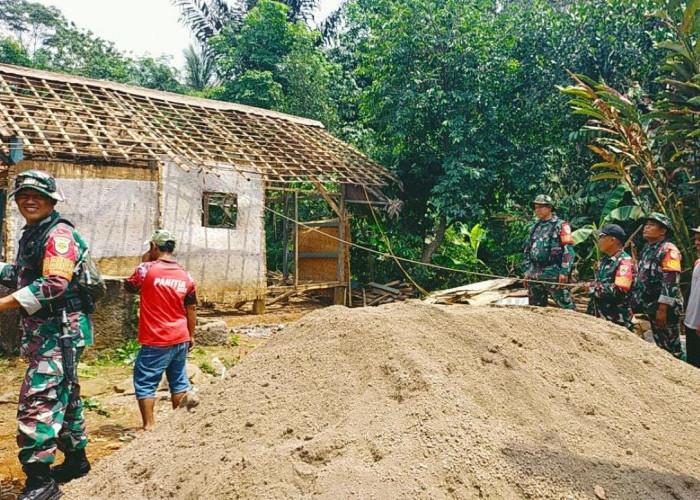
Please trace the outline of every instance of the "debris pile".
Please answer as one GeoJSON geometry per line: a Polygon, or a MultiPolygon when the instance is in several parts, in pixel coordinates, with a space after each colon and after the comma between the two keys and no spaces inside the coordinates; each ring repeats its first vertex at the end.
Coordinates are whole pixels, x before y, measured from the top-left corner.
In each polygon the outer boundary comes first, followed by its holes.
{"type": "Polygon", "coordinates": [[[373,308],[331,307],[316,311],[289,325],[231,369],[226,379],[204,387],[198,407],[176,410],[145,435],[94,466],[93,473],[64,487],[68,498],[218,498],[478,498],[700,498],[700,435],[691,429],[700,412],[700,372],[614,324],[573,312],[546,308],[439,306],[411,300],[373,308]]]}
{"type": "Polygon", "coordinates": [[[351,294],[353,307],[377,306],[397,301],[403,301],[415,296],[415,287],[400,280],[396,280],[385,284],[371,282],[365,287],[354,289],[351,294]]]}
{"type": "MultiPolygon", "coordinates": [[[[433,292],[425,299],[427,303],[436,304],[500,305],[528,305],[528,291],[522,285],[522,280],[515,278],[498,278],[470,284],[450,289],[433,292]]],[[[582,312],[586,310],[589,299],[584,290],[584,283],[569,287],[572,298],[578,310],[582,312]]],[[[555,302],[550,298],[550,305],[556,306],[555,302]]]]}

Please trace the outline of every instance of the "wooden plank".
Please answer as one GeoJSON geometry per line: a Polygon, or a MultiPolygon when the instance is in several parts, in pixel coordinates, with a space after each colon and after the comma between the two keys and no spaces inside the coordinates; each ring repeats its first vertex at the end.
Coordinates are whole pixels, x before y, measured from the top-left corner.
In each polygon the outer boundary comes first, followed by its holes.
{"type": "Polygon", "coordinates": [[[300,290],[292,289],[284,293],[275,297],[265,303],[269,306],[281,301],[294,295],[300,292],[298,291],[300,290]]]}
{"type": "Polygon", "coordinates": [[[387,293],[387,294],[380,295],[379,297],[373,300],[367,304],[367,306],[371,306],[377,304],[382,300],[387,298],[392,297],[392,295],[387,293]]]}
{"type": "Polygon", "coordinates": [[[338,252],[299,252],[299,258],[302,259],[328,258],[338,259],[339,254],[338,252]]]}
{"type": "Polygon", "coordinates": [[[331,197],[330,195],[320,182],[314,178],[310,178],[312,183],[324,198],[334,212],[340,217],[342,217],[342,212],[339,207],[331,197]]]}
{"type": "Polygon", "coordinates": [[[465,301],[470,305],[478,306],[491,304],[507,297],[507,293],[500,291],[487,291],[475,296],[469,298],[465,301]]]}
{"type": "Polygon", "coordinates": [[[325,289],[338,287],[339,286],[344,286],[344,283],[333,281],[334,282],[314,283],[308,283],[296,285],[292,285],[286,286],[282,285],[276,286],[271,286],[267,288],[268,292],[275,293],[282,293],[290,289],[294,289],[298,291],[308,291],[325,289]]]}
{"type": "Polygon", "coordinates": [[[374,282],[371,282],[367,285],[382,291],[383,292],[388,293],[394,295],[399,295],[401,292],[397,289],[386,285],[382,285],[374,282]]]}
{"type": "Polygon", "coordinates": [[[461,296],[467,297],[474,296],[487,291],[501,289],[515,284],[519,281],[515,278],[499,278],[475,283],[446,290],[437,291],[430,294],[426,299],[429,304],[436,300],[440,301],[461,296]]]}

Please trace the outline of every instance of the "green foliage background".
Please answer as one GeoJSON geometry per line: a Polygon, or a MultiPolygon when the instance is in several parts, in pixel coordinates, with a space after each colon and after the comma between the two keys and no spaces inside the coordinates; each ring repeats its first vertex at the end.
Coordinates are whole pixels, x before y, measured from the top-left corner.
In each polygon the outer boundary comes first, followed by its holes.
{"type": "MultiPolygon", "coordinates": [[[[163,59],[125,57],[110,43],[75,27],[59,11],[23,0],[0,0],[0,62],[60,71],[258,106],[321,120],[328,129],[392,170],[402,183],[385,187],[384,192],[404,205],[397,217],[356,207],[352,224],[354,242],[379,250],[391,250],[398,256],[464,270],[519,275],[521,251],[532,217],[530,205],[536,193],[552,194],[558,214],[580,230],[579,272],[587,276],[596,257],[591,233],[606,220],[616,220],[632,232],[639,222],[621,207],[640,205],[632,184],[622,189],[618,178],[609,177],[592,183],[589,167],[600,160],[587,146],[606,134],[586,124],[590,115],[570,111],[570,95],[558,91],[573,84],[570,72],[617,91],[644,120],[641,127],[660,131],[649,135],[651,156],[669,173],[683,168],[687,175],[674,181],[676,212],[686,226],[698,224],[696,108],[700,99],[686,87],[669,84],[670,78],[689,82],[697,71],[697,22],[684,21],[686,4],[673,0],[349,0],[322,26],[311,19],[315,1],[247,1],[227,5],[220,1],[174,0],[201,46],[189,48],[184,78],[163,59]],[[661,113],[680,109],[691,110],[677,126],[661,113]],[[685,43],[692,53],[686,59],[676,47],[685,43]],[[197,10],[197,4],[208,4],[208,11],[197,10]]],[[[351,267],[356,281],[387,281],[404,277],[393,260],[354,250],[351,267]]],[[[446,287],[481,278],[411,265],[406,269],[424,288],[446,287]]],[[[281,233],[280,219],[268,218],[268,266],[278,268],[283,250],[274,236],[281,233]]],[[[320,210],[313,204],[304,209],[309,217],[320,210]]]]}

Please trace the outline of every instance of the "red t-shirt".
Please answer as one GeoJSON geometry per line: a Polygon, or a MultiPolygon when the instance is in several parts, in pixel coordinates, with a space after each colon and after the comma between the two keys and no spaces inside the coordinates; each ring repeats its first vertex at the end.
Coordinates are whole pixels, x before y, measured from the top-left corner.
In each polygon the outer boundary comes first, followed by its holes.
{"type": "Polygon", "coordinates": [[[165,347],[189,341],[190,336],[188,328],[185,306],[197,304],[195,284],[191,276],[176,262],[160,260],[140,264],[127,280],[125,285],[128,290],[134,292],[141,291],[138,343],[158,347],[165,347]]]}

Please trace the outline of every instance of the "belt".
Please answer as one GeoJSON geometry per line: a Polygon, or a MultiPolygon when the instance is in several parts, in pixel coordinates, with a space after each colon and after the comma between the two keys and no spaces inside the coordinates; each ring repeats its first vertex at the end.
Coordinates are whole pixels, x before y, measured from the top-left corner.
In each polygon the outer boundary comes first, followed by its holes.
{"type": "Polygon", "coordinates": [[[33,314],[32,317],[39,318],[51,318],[58,317],[64,309],[68,313],[79,312],[84,310],[83,300],[79,297],[74,297],[69,299],[56,299],[43,306],[40,310],[33,314]]]}

